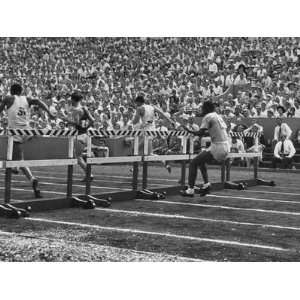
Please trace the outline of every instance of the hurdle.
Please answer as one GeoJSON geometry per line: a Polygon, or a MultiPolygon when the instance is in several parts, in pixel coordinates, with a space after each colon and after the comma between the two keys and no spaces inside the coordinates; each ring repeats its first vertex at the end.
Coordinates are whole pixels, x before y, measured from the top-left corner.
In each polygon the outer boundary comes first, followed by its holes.
{"type": "MultiPolygon", "coordinates": [[[[263,185],[270,186],[274,186],[276,182],[272,181],[268,181],[258,178],[258,171],[259,161],[262,157],[262,151],[257,151],[253,152],[229,153],[226,159],[222,164],[221,169],[221,183],[225,189],[243,189],[247,186],[263,185]],[[234,158],[253,158],[253,178],[246,180],[242,180],[234,182],[230,181],[230,177],[231,161],[234,158]]],[[[237,138],[249,137],[253,138],[255,147],[258,147],[258,142],[261,135],[260,133],[240,132],[230,132],[230,137],[239,137],[237,138]]]]}
{"type": "Polygon", "coordinates": [[[74,143],[77,135],[77,131],[68,129],[62,130],[34,129],[8,129],[5,131],[1,130],[2,150],[0,154],[2,159],[0,166],[5,169],[4,203],[0,207],[0,215],[4,216],[17,218],[22,217],[28,217],[32,207],[36,210],[75,207],[92,208],[96,206],[92,203],[72,196],[73,174],[73,167],[77,164],[77,160],[74,156],[74,143]],[[12,168],[19,167],[39,167],[42,166],[67,166],[67,180],[66,197],[63,199],[43,199],[17,202],[14,206],[11,203],[11,192],[12,168]],[[41,158],[43,150],[39,152],[40,157],[34,157],[32,156],[23,160],[13,160],[13,154],[14,136],[21,136],[28,139],[27,143],[34,143],[36,137],[42,137],[42,139],[51,139],[52,141],[59,149],[59,152],[62,148],[64,153],[53,153],[53,157],[41,158]]]}
{"type": "MultiPolygon", "coordinates": [[[[147,176],[148,162],[159,161],[163,160],[170,161],[181,161],[181,177],[179,186],[173,186],[163,189],[169,194],[173,194],[179,191],[183,187],[185,187],[186,175],[186,164],[198,154],[194,154],[194,136],[184,131],[176,131],[160,132],[156,131],[150,132],[145,131],[144,155],[142,160],[143,166],[143,188],[147,188],[147,176]],[[153,156],[148,154],[148,141],[149,137],[153,137],[156,136],[166,137],[171,136],[182,136],[182,154],[170,155],[161,155],[153,156]],[[189,140],[189,149],[187,149],[187,143],[189,140]]],[[[211,190],[232,189],[244,189],[249,186],[262,185],[271,186],[275,185],[274,181],[268,181],[258,178],[258,170],[259,160],[262,156],[262,152],[245,152],[241,153],[229,153],[225,161],[222,162],[221,167],[221,178],[220,182],[212,183],[211,190]],[[253,158],[253,177],[245,180],[230,181],[231,159],[233,158],[253,158]]],[[[259,133],[231,132],[229,135],[239,137],[253,137],[255,145],[258,145],[259,133]]],[[[162,192],[162,189],[155,189],[156,192],[162,192]]]]}
{"type": "Polygon", "coordinates": [[[142,188],[145,189],[147,188],[148,170],[148,162],[167,161],[177,161],[181,163],[181,170],[180,187],[183,187],[185,185],[186,171],[186,162],[190,160],[191,156],[194,152],[194,137],[189,133],[185,131],[145,131],[144,136],[144,151],[142,161],[143,167],[142,188]],[[165,138],[174,137],[181,137],[181,147],[182,153],[178,154],[164,155],[150,155],[149,150],[148,143],[149,145],[149,139],[156,137],[165,138]],[[189,140],[189,149],[187,149],[188,142],[189,140]]]}
{"type": "Polygon", "coordinates": [[[92,199],[98,205],[107,205],[105,204],[108,200],[110,202],[112,195],[115,200],[133,199],[137,190],[138,186],[138,174],[139,164],[142,160],[142,155],[139,155],[139,140],[144,136],[144,131],[138,130],[134,131],[124,130],[101,130],[89,129],[87,133],[87,157],[86,161],[87,165],[86,178],[86,182],[85,197],[88,199],[92,199]],[[132,184],[132,190],[127,192],[112,193],[93,196],[91,194],[91,178],[92,166],[98,165],[109,164],[120,164],[123,163],[133,163],[132,184]],[[131,156],[123,156],[101,157],[92,157],[92,140],[95,138],[116,138],[119,137],[128,137],[133,139],[133,151],[131,156]]]}

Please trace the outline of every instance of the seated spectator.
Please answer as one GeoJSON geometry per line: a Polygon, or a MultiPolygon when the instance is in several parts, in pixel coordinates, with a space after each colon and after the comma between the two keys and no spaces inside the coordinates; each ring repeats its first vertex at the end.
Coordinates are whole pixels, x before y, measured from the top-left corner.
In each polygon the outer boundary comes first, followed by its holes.
{"type": "Polygon", "coordinates": [[[292,167],[293,157],[295,155],[296,151],[294,147],[293,142],[290,140],[286,138],[288,137],[284,134],[281,135],[281,140],[276,143],[274,151],[274,156],[272,161],[272,165],[274,169],[277,168],[277,165],[280,164],[281,168],[285,169],[290,168],[292,167]]]}
{"type": "Polygon", "coordinates": [[[279,118],[283,118],[286,117],[286,112],[284,107],[280,105],[278,107],[277,105],[277,110],[278,116],[279,118]]]}
{"type": "MultiPolygon", "coordinates": [[[[241,153],[245,152],[244,144],[243,144],[242,140],[236,137],[232,137],[230,140],[230,152],[235,153],[241,153]]],[[[243,166],[245,165],[245,161],[244,158],[239,158],[241,157],[237,158],[231,159],[231,163],[234,165],[235,164],[239,166],[243,166]]]]}

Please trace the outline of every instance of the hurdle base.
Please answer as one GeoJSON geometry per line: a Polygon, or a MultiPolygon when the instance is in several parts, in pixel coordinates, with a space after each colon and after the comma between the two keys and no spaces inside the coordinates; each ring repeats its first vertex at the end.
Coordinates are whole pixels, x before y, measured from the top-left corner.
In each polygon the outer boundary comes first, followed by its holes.
{"type": "Polygon", "coordinates": [[[261,179],[256,179],[256,181],[257,185],[270,186],[276,186],[276,183],[273,181],[272,180],[270,181],[265,180],[261,179]]]}
{"type": "Polygon", "coordinates": [[[79,207],[85,209],[94,209],[96,206],[95,202],[87,196],[86,195],[85,199],[81,199],[77,197],[72,197],[72,206],[75,207],[79,207]]]}
{"type": "Polygon", "coordinates": [[[144,189],[140,191],[137,191],[136,194],[136,199],[146,199],[157,200],[161,200],[166,198],[166,192],[158,192],[151,190],[144,189]]]}
{"type": "Polygon", "coordinates": [[[241,190],[245,190],[247,187],[247,183],[245,182],[236,182],[226,181],[224,184],[224,189],[230,189],[241,190]]]}
{"type": "Polygon", "coordinates": [[[0,205],[0,216],[6,217],[9,218],[13,218],[17,219],[21,217],[25,217],[23,218],[29,217],[29,212],[31,211],[31,207],[29,206],[25,207],[27,208],[22,208],[16,207],[10,204],[3,204],[5,205],[0,205]]]}
{"type": "Polygon", "coordinates": [[[111,203],[112,198],[110,197],[106,198],[108,199],[101,198],[97,198],[93,196],[89,195],[85,195],[89,201],[93,201],[94,202],[96,206],[104,207],[108,207],[112,204],[111,203]]]}

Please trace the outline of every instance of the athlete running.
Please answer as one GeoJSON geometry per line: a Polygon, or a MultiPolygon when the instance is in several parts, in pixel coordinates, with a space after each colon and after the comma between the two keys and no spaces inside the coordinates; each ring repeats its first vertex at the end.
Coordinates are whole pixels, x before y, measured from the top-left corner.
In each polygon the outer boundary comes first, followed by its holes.
{"type": "Polygon", "coordinates": [[[229,139],[227,132],[227,126],[222,117],[215,112],[215,108],[214,104],[210,101],[203,102],[202,111],[203,119],[200,128],[200,130],[196,132],[189,130],[186,126],[182,126],[185,130],[191,133],[200,137],[204,136],[208,132],[211,138],[211,144],[209,148],[203,151],[194,158],[190,163],[189,167],[188,188],[180,193],[187,197],[194,197],[194,188],[197,175],[197,170],[198,166],[199,166],[203,179],[204,183],[199,192],[202,197],[209,192],[210,188],[206,164],[210,162],[214,159],[220,162],[224,161],[230,151],[229,139]]]}
{"type": "MultiPolygon", "coordinates": [[[[157,131],[155,124],[155,113],[158,113],[161,117],[165,119],[174,126],[174,121],[168,117],[158,108],[156,106],[145,104],[145,100],[143,96],[139,95],[140,96],[137,96],[135,100],[136,108],[136,112],[133,120],[133,124],[134,128],[146,131],[157,131]]],[[[153,152],[152,140],[153,139],[149,138],[148,149],[148,154],[151,155],[156,155],[153,152]]],[[[162,161],[162,162],[169,173],[171,172],[171,168],[169,164],[164,161],[162,161]]],[[[141,139],[139,146],[140,151],[143,151],[144,142],[141,139]]]]}
{"type": "MultiPolygon", "coordinates": [[[[74,92],[71,96],[71,105],[68,111],[68,117],[62,117],[62,119],[77,130],[78,130],[77,142],[75,148],[79,166],[80,166],[86,175],[86,162],[84,161],[83,154],[84,150],[87,145],[87,132],[88,128],[92,126],[94,122],[94,119],[89,111],[87,107],[81,105],[81,100],[82,102],[83,96],[78,92],[74,92]]],[[[82,181],[82,182],[86,182],[86,176],[82,181]]],[[[91,180],[94,178],[91,176],[91,180]]]]}
{"type": "MultiPolygon", "coordinates": [[[[10,93],[12,95],[3,97],[2,101],[0,105],[0,113],[5,109],[7,110],[8,124],[8,129],[30,129],[30,106],[35,105],[39,107],[46,112],[52,118],[56,117],[50,113],[48,106],[40,100],[27,97],[22,95],[22,86],[19,84],[14,84],[11,86],[10,93]]],[[[23,145],[29,138],[25,136],[13,136],[13,160],[24,160],[24,152],[23,145]]],[[[30,168],[26,167],[21,167],[20,169],[31,183],[36,198],[42,198],[38,185],[38,179],[32,175],[30,168]]],[[[18,169],[13,169],[14,173],[18,173],[18,169]]]]}

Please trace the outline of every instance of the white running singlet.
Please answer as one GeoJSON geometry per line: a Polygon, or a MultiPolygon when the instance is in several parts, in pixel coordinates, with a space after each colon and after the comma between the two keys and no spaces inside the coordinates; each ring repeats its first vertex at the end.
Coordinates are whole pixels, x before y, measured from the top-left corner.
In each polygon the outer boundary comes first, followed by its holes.
{"type": "Polygon", "coordinates": [[[24,128],[29,128],[30,112],[30,110],[28,102],[26,97],[24,96],[16,96],[15,94],[14,98],[14,102],[12,106],[7,110],[8,120],[8,127],[13,129],[24,128]]]}
{"type": "Polygon", "coordinates": [[[142,128],[145,130],[155,130],[155,111],[154,107],[150,105],[145,104],[143,105],[144,109],[144,116],[140,119],[142,119],[142,128]]]}

